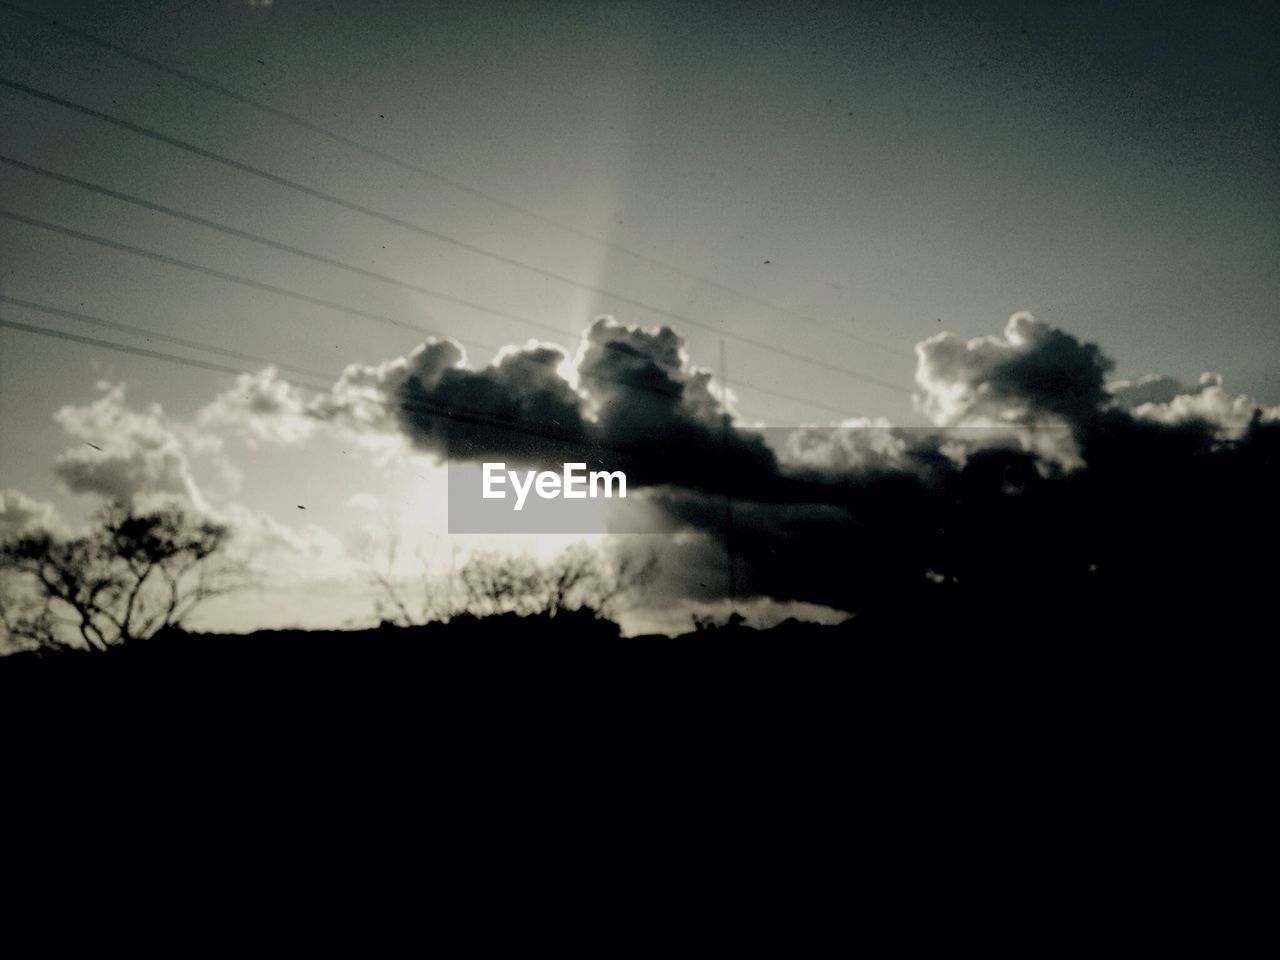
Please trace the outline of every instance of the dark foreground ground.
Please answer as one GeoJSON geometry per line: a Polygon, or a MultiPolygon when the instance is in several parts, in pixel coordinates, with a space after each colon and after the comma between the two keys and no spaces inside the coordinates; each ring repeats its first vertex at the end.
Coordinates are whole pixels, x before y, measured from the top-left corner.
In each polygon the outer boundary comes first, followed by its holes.
{"type": "MultiPolygon", "coordinates": [[[[349,631],[282,630],[237,634],[170,632],[97,652],[49,649],[0,657],[0,710],[24,700],[30,729],[76,716],[85,736],[113,730],[122,716],[159,738],[190,724],[280,729],[280,723],[298,724],[298,737],[311,739],[317,726],[345,739],[359,731],[371,750],[410,729],[436,743],[457,744],[484,732],[506,741],[531,728],[559,727],[576,740],[600,735],[599,723],[609,716],[634,730],[667,728],[693,716],[718,717],[722,711],[794,709],[817,687],[835,681],[829,663],[844,659],[855,628],[788,621],[764,631],[740,625],[713,627],[673,638],[663,636],[621,637],[617,624],[584,611],[555,616],[459,616],[446,623],[349,631]],[[739,708],[725,708],[725,700],[739,700],[739,708]]],[[[841,709],[839,698],[819,696],[803,709],[841,709]]]]}
{"type": "Polygon", "coordinates": [[[958,692],[1002,683],[1002,696],[1071,685],[1158,684],[1163,675],[1194,667],[1211,676],[1221,653],[1229,668],[1234,644],[1252,647],[1257,638],[1237,624],[1225,630],[1185,616],[1153,618],[1148,611],[1126,618],[1091,610],[1087,619],[1055,606],[1052,611],[1019,609],[999,620],[973,612],[935,611],[932,617],[908,608],[884,618],[861,617],[833,626],[789,620],[764,630],[736,623],[693,630],[681,636],[620,636],[618,625],[585,611],[533,616],[456,617],[447,623],[347,631],[280,630],[237,635],[173,631],[99,652],[48,649],[0,657],[0,692],[47,689],[61,697],[78,688],[93,696],[112,690],[122,705],[132,689],[154,696],[196,692],[301,695],[353,702],[363,699],[445,700],[470,694],[541,698],[572,690],[575,695],[650,689],[758,694],[761,703],[779,703],[803,691],[875,697],[899,684],[958,692]]]}
{"type": "Polygon", "coordinates": [[[839,811],[801,845],[825,851],[836,835],[826,824],[858,820],[875,836],[889,813],[912,821],[911,836],[930,823],[958,836],[974,832],[965,812],[975,804],[1004,828],[1026,819],[1026,835],[1057,834],[1139,784],[1168,784],[1171,771],[1194,770],[1214,785],[1236,782],[1269,711],[1271,670],[1262,670],[1257,639],[1191,625],[1082,622],[1065,616],[926,622],[910,610],[877,625],[861,619],[830,627],[789,621],[762,632],[738,625],[668,637],[619,638],[616,625],[590,616],[457,618],[447,625],[340,632],[278,631],[239,635],[173,633],[99,653],[49,652],[0,658],[0,723],[11,769],[15,804],[57,826],[44,809],[118,833],[120,821],[102,816],[102,803],[124,796],[148,824],[168,812],[214,806],[203,827],[252,819],[287,826],[317,808],[329,819],[303,838],[310,858],[328,850],[333,823],[353,824],[380,849],[399,850],[408,835],[475,839],[456,825],[479,815],[489,836],[537,836],[553,847],[567,824],[603,837],[662,834],[673,819],[698,832],[727,829],[736,848],[754,856],[755,833],[787,799],[786,832],[810,827],[809,812],[822,807],[839,811]],[[1049,800],[1077,812],[1047,815],[1049,800]],[[882,813],[856,814],[870,798],[882,813]],[[55,799],[33,805],[31,790],[55,799]]]}
{"type": "Polygon", "coordinates": [[[27,651],[0,658],[0,674],[31,677],[102,677],[117,681],[195,675],[228,679],[261,676],[307,675],[333,671],[350,674],[383,672],[390,681],[403,671],[466,661],[487,662],[497,653],[512,666],[539,660],[549,665],[569,656],[581,656],[593,646],[614,651],[659,646],[670,651],[690,643],[767,641],[771,643],[830,642],[850,639],[856,632],[850,622],[834,626],[788,620],[764,631],[738,623],[705,627],[674,638],[661,635],[622,637],[618,624],[585,611],[569,611],[554,617],[539,615],[458,616],[449,621],[406,627],[385,624],[378,628],[342,631],[266,630],[245,634],[198,633],[177,629],[98,652],[74,650],[27,651]]]}

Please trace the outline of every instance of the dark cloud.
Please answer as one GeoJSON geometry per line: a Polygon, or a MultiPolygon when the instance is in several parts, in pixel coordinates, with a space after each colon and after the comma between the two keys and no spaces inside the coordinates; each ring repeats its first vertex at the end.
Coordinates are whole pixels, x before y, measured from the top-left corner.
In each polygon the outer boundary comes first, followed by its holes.
{"type": "Polygon", "coordinates": [[[986,337],[965,341],[950,333],[942,333],[918,344],[916,381],[922,391],[921,406],[934,422],[947,426],[989,422],[1036,423],[1051,420],[1071,424],[1085,421],[1109,399],[1103,378],[1112,365],[1096,345],[1085,343],[1025,313],[1017,313],[1008,320],[1003,338],[986,337]]]}
{"type": "Polygon", "coordinates": [[[778,476],[776,456],[757,433],[743,431],[726,422],[726,408],[711,391],[711,373],[690,366],[680,338],[667,327],[652,333],[599,319],[586,334],[579,372],[592,414],[591,435],[601,447],[622,459],[629,476],[637,486],[668,485],[719,492],[732,477],[740,490],[763,496],[778,476]]]}
{"type": "Polygon", "coordinates": [[[781,475],[808,482],[788,489],[804,497],[784,503],[735,498],[730,516],[726,499],[666,488],[656,499],[686,528],[704,532],[716,549],[683,541],[667,545],[668,565],[689,570],[692,596],[704,600],[708,581],[725,590],[729,578],[713,574],[734,556],[736,594],[825,604],[904,631],[925,622],[984,622],[1027,635],[1085,628],[1148,631],[1227,621],[1236,611],[1255,610],[1275,576],[1276,490],[1280,488],[1280,411],[1225,392],[1220,377],[1206,374],[1195,389],[1167,380],[1143,380],[1144,390],[1124,403],[1123,388],[1103,383],[1111,362],[1095,347],[1020,314],[1012,319],[1003,338],[935,337],[919,346],[922,405],[940,427],[916,432],[863,422],[856,427],[796,432],[779,462],[781,475]]]}
{"type": "Polygon", "coordinates": [[[760,437],[725,424],[723,404],[711,393],[711,375],[688,364],[681,339],[667,327],[652,332],[623,326],[603,317],[587,330],[576,371],[581,389],[577,390],[560,374],[571,359],[558,347],[538,345],[505,353],[490,366],[474,371],[460,366],[461,352],[451,343],[437,342],[418,352],[389,386],[402,430],[417,448],[453,458],[478,461],[496,459],[554,468],[567,461],[582,461],[625,472],[634,488],[667,484],[717,492],[732,475],[743,490],[763,495],[765,486],[778,481],[777,458],[760,437]]]}
{"type": "MultiPolygon", "coordinates": [[[[923,472],[880,472],[847,478],[842,504],[733,502],[731,528],[721,500],[672,491],[663,504],[690,528],[704,531],[718,549],[673,542],[667,549],[667,562],[705,584],[708,564],[723,568],[730,553],[736,559],[736,595],[807,601],[850,611],[906,633],[927,621],[999,625],[1023,638],[1086,626],[1099,631],[1134,630],[1232,620],[1242,611],[1264,610],[1275,580],[1276,490],[1280,488],[1280,423],[1256,420],[1242,438],[1222,443],[1201,426],[1148,423],[1116,415],[1099,420],[1084,439],[1088,466],[1069,472],[1048,470],[1033,451],[980,448],[960,463],[923,472]]],[[[693,585],[690,593],[699,597],[707,588],[693,585]]],[[[713,585],[726,589],[723,575],[713,585]]]]}
{"type": "Polygon", "coordinates": [[[666,564],[661,588],[672,601],[710,601],[731,589],[726,559],[732,555],[734,596],[820,604],[892,625],[955,612],[1031,632],[1102,617],[1102,610],[1125,609],[1128,629],[1137,629],[1133,610],[1167,610],[1171,598],[1200,612],[1261,594],[1275,563],[1263,555],[1275,543],[1280,411],[1225,392],[1220,376],[1208,374],[1193,388],[1163,377],[1107,385],[1111,362],[1100,349],[1024,314],[1016,314],[999,337],[934,336],[918,346],[917,404],[936,426],[914,431],[866,420],[790,431],[783,442],[729,420],[710,374],[692,365],[671,329],[643,330],[600,319],[586,332],[575,366],[564,349],[536,344],[506,352],[485,369],[469,370],[457,345],[437,340],[390,364],[350,367],[330,394],[306,404],[265,384],[259,391],[278,415],[309,418],[356,430],[398,431],[417,449],[468,460],[499,459],[549,467],[577,459],[619,468],[672,535],[661,546],[666,564]]]}
{"type": "Polygon", "coordinates": [[[418,353],[392,394],[400,425],[411,442],[418,448],[462,460],[504,459],[519,463],[547,463],[575,458],[588,444],[580,397],[556,370],[569,359],[559,347],[541,346],[507,352],[486,368],[474,372],[460,366],[461,354],[454,344],[441,341],[418,353]]]}

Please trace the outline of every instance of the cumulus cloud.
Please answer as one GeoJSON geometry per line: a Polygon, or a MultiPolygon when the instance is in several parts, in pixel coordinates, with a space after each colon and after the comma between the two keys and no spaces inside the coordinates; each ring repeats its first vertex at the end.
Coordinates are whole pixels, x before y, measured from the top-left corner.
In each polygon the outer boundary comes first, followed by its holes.
{"type": "Polygon", "coordinates": [[[0,490],[0,541],[40,531],[58,533],[65,532],[65,526],[55,507],[50,503],[35,499],[16,489],[0,490]]]}
{"type": "Polygon", "coordinates": [[[1111,365],[1100,349],[1023,314],[1015,314],[1001,336],[963,340],[945,333],[918,346],[918,403],[938,427],[933,430],[902,430],[882,421],[852,420],[839,427],[794,431],[779,459],[779,473],[810,482],[790,486],[785,500],[740,498],[731,505],[686,489],[663,489],[658,500],[686,529],[704,532],[703,541],[673,541],[666,549],[668,566],[684,571],[696,600],[727,587],[727,557],[734,556],[736,593],[818,603],[899,622],[954,604],[978,604],[987,618],[1049,629],[1122,599],[1154,604],[1161,591],[1178,593],[1189,608],[1204,610],[1207,596],[1238,604],[1267,566],[1224,562],[1224,555],[1249,556],[1248,540],[1272,541],[1280,444],[1279,412],[1226,392],[1219,377],[1207,375],[1191,390],[1164,377],[1108,386],[1103,378],[1111,365]]]}
{"type": "MultiPolygon", "coordinates": [[[[1232,395],[1225,390],[1221,374],[1205,372],[1195,387],[1184,387],[1169,378],[1160,378],[1162,390],[1142,390],[1142,381],[1131,390],[1121,388],[1112,391],[1122,405],[1128,405],[1134,417],[1170,425],[1205,424],[1221,437],[1240,437],[1255,417],[1262,421],[1280,420],[1280,406],[1263,406],[1245,394],[1232,395]]],[[[1148,378],[1147,387],[1154,386],[1148,378]]]]}
{"type": "Polygon", "coordinates": [[[942,427],[1008,428],[1029,448],[1034,448],[1045,461],[1072,468],[1080,465],[1076,432],[1093,417],[1109,397],[1105,387],[1105,375],[1112,365],[1095,344],[1084,343],[1023,311],[1010,316],[1002,337],[987,336],[966,340],[946,331],[917,344],[916,405],[932,422],[942,427]]]}
{"type": "Polygon", "coordinates": [[[305,401],[301,390],[278,378],[278,372],[273,365],[257,373],[247,373],[239,376],[234,387],[220,395],[200,411],[197,421],[203,426],[227,426],[241,428],[251,444],[259,441],[289,446],[301,444],[315,432],[317,422],[307,414],[305,401]]]}
{"type": "Polygon", "coordinates": [[[918,361],[916,375],[921,409],[937,425],[948,426],[996,423],[1076,423],[1093,415],[1108,397],[1103,380],[1112,363],[1099,349],[1023,312],[1011,316],[1001,337],[982,337],[966,341],[950,333],[940,333],[916,346],[918,361]]]}
{"type": "Polygon", "coordinates": [[[783,465],[787,470],[809,472],[831,479],[874,470],[907,469],[912,445],[908,434],[894,428],[886,418],[851,418],[834,427],[805,427],[789,433],[781,454],[783,465]]]}
{"type": "Polygon", "coordinates": [[[730,413],[713,387],[711,374],[690,364],[681,340],[671,329],[641,330],[602,316],[586,332],[575,362],[560,346],[534,342],[504,350],[485,368],[468,369],[464,350],[451,340],[431,339],[406,356],[378,364],[350,364],[332,389],[314,398],[280,380],[273,369],[240,378],[236,387],[217,398],[200,416],[204,424],[239,425],[252,440],[299,443],[321,424],[358,436],[399,436],[419,451],[463,461],[497,459],[543,467],[574,460],[624,470],[635,487],[668,483],[715,490],[730,473],[746,485],[776,476],[776,456],[756,434],[726,428],[722,418],[730,413]]]}
{"type": "Polygon", "coordinates": [[[205,501],[191,474],[188,451],[194,442],[166,419],[159,404],[135,411],[127,405],[124,385],[99,384],[104,393],[95,401],[86,405],[61,407],[53,418],[79,444],[59,455],[53,470],[69,491],[132,503],[140,497],[177,498],[202,508],[205,501]]]}
{"type": "Polygon", "coordinates": [[[1108,383],[1106,389],[1111,398],[1112,405],[1121,409],[1131,410],[1145,403],[1166,403],[1179,394],[1186,391],[1187,387],[1178,379],[1170,376],[1157,374],[1147,374],[1135,380],[1119,380],[1108,383]]]}
{"type": "Polygon", "coordinates": [[[1048,622],[1071,615],[1062,591],[1100,596],[1122,584],[1155,591],[1156,581],[1212,591],[1248,583],[1250,577],[1212,562],[1215,529],[1203,505],[1216,501],[1256,518],[1270,511],[1278,411],[1227,393],[1219,377],[1208,376],[1192,389],[1164,376],[1107,384],[1111,362],[1100,349],[1025,313],[1010,316],[1002,334],[965,340],[945,332],[917,346],[916,403],[934,427],[907,431],[882,420],[851,419],[838,426],[796,429],[779,445],[737,421],[710,373],[693,365],[675,331],[640,329],[601,317],[586,331],[576,354],[539,342],[505,350],[486,366],[471,370],[462,349],[448,340],[430,340],[402,359],[349,366],[333,388],[310,400],[269,371],[242,381],[207,413],[207,422],[239,423],[260,442],[299,443],[321,425],[361,436],[393,438],[435,458],[498,459],[545,467],[576,459],[625,470],[645,506],[682,534],[664,541],[665,590],[690,602],[715,603],[729,590],[726,557],[733,555],[736,598],[765,597],[870,615],[891,610],[907,617],[962,588],[965,601],[1048,622]],[[1180,567],[1162,561],[1188,557],[1180,567]]]}
{"type": "Polygon", "coordinates": [[[464,460],[491,459],[495,456],[526,463],[549,463],[584,446],[586,439],[581,397],[558,371],[568,358],[562,348],[540,344],[504,351],[488,366],[476,371],[465,369],[461,349],[446,341],[415,350],[401,378],[387,385],[388,400],[398,415],[400,426],[416,449],[464,460]]]}
{"type": "Polygon", "coordinates": [[[584,337],[578,368],[592,418],[588,430],[589,439],[601,449],[600,461],[619,464],[636,486],[673,485],[715,492],[731,481],[745,491],[769,485],[777,476],[776,455],[757,433],[733,426],[731,412],[712,390],[711,373],[690,363],[681,338],[667,327],[652,331],[618,324],[610,318],[597,319],[584,337]]]}

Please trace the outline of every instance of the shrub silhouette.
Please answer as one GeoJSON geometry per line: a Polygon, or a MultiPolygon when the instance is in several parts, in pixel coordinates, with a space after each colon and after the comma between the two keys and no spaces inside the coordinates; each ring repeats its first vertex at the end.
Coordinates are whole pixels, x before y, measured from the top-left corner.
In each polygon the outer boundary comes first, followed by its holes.
{"type": "Polygon", "coordinates": [[[230,533],[226,526],[190,517],[178,507],[137,514],[123,503],[114,503],[100,513],[90,534],[63,539],[46,532],[26,535],[0,545],[0,572],[4,573],[4,589],[0,593],[0,615],[11,647],[85,646],[99,651],[182,624],[200,604],[241,585],[240,568],[219,558],[230,533]]]}
{"type": "Polygon", "coordinates": [[[383,621],[390,626],[412,626],[436,620],[454,620],[465,615],[482,618],[511,614],[552,619],[569,612],[586,611],[603,618],[615,618],[624,606],[650,583],[657,569],[654,556],[633,551],[619,551],[611,555],[580,543],[543,562],[526,555],[476,553],[458,570],[442,580],[425,580],[422,616],[415,616],[401,590],[389,576],[374,571],[374,580],[382,589],[389,604],[383,608],[383,621]]]}

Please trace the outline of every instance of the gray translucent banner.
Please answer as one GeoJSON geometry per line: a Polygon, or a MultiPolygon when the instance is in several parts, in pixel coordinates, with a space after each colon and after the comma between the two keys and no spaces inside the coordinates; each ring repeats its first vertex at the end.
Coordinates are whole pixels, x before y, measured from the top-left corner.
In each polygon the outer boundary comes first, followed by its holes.
{"type": "Polygon", "coordinates": [[[448,461],[448,528],[450,533],[552,534],[669,533],[683,528],[691,510],[710,513],[736,503],[813,504],[840,510],[870,478],[905,474],[922,478],[953,463],[957,468],[978,452],[1004,450],[1032,455],[1036,460],[1070,470],[1075,451],[1071,430],[1065,426],[1040,424],[1030,427],[903,428],[878,426],[735,428],[722,442],[692,446],[649,440],[640,451],[595,450],[568,468],[570,498],[565,495],[566,463],[539,459],[526,445],[519,453],[520,461],[507,461],[492,453],[484,460],[451,456],[448,461]],[[618,474],[625,475],[625,497],[622,488],[618,474]]]}

